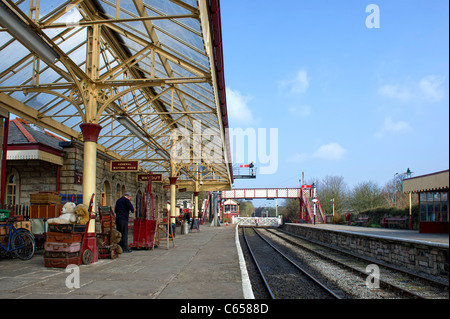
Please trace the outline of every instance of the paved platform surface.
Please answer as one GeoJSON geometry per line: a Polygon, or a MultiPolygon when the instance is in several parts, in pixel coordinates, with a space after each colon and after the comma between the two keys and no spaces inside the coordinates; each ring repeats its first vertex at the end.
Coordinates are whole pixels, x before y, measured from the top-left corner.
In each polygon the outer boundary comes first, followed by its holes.
{"type": "Polygon", "coordinates": [[[331,224],[318,224],[314,225],[306,224],[294,224],[309,227],[313,227],[333,230],[337,231],[341,231],[359,233],[366,235],[373,236],[377,236],[394,238],[402,240],[420,241],[423,242],[436,243],[449,245],[449,234],[422,234],[415,230],[407,230],[384,228],[377,228],[358,226],[337,225],[331,224]]]}
{"type": "Polygon", "coordinates": [[[167,250],[165,245],[154,250],[135,250],[131,253],[123,254],[116,259],[101,259],[95,264],[80,266],[80,288],[67,289],[66,280],[70,273],[66,273],[64,268],[44,268],[43,252],[38,252],[29,262],[16,259],[0,259],[0,298],[50,298],[69,299],[86,298],[90,299],[107,298],[192,299],[243,299],[243,292],[241,274],[235,240],[235,226],[210,227],[204,224],[199,230],[185,235],[177,235],[174,248],[167,250]]]}

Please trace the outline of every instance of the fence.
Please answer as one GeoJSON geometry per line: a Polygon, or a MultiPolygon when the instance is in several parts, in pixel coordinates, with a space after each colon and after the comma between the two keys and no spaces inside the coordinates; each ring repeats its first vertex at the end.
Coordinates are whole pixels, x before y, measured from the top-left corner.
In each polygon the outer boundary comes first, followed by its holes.
{"type": "Polygon", "coordinates": [[[239,217],[233,216],[232,218],[232,222],[233,224],[237,224],[241,226],[264,226],[277,227],[281,225],[282,223],[282,216],[276,217],[239,217]]]}
{"type": "Polygon", "coordinates": [[[12,212],[14,212],[15,215],[23,215],[25,219],[29,219],[30,217],[30,206],[28,205],[6,205],[8,204],[1,205],[0,203],[0,209],[4,209],[9,210],[12,212]]]}

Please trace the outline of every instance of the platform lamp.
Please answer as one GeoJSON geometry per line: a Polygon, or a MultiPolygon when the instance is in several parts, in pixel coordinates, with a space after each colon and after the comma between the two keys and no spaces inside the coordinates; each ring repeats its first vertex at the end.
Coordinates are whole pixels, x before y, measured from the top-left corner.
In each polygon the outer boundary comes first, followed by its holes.
{"type": "MultiPolygon", "coordinates": [[[[412,209],[412,192],[409,192],[409,230],[413,230],[413,226],[412,209]]],[[[406,178],[411,178],[411,175],[414,173],[409,169],[411,168],[407,168],[407,171],[405,172],[406,178]]],[[[403,179],[402,181],[402,188],[403,186],[403,179]]]]}
{"type": "Polygon", "coordinates": [[[119,116],[118,118],[117,116],[117,121],[128,129],[128,130],[139,138],[143,139],[145,138],[145,134],[129,117],[123,116],[119,116]]]}
{"type": "Polygon", "coordinates": [[[394,191],[394,207],[396,207],[397,206],[396,201],[396,188],[397,187],[396,183],[397,185],[396,180],[396,176],[400,173],[396,172],[394,175],[393,183],[394,191]]]}
{"type": "Polygon", "coordinates": [[[19,17],[7,6],[0,0],[0,25],[7,28],[9,33],[26,47],[35,53],[40,58],[48,64],[54,64],[60,57],[58,53],[39,35],[19,17]]]}
{"type": "Polygon", "coordinates": [[[155,152],[159,155],[164,159],[168,161],[170,161],[170,156],[167,151],[163,150],[159,148],[157,148],[156,147],[155,152]]]}
{"type": "Polygon", "coordinates": [[[333,193],[333,197],[330,201],[332,204],[333,220],[333,224],[335,224],[335,204],[334,191],[333,193]]]}

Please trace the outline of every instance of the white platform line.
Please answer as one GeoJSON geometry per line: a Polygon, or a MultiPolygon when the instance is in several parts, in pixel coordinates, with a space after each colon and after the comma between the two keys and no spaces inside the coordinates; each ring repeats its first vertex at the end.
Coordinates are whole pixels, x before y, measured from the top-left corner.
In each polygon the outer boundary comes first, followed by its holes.
{"type": "Polygon", "coordinates": [[[238,231],[238,225],[236,225],[235,238],[236,245],[238,254],[241,273],[242,280],[242,284],[244,299],[255,299],[252,288],[249,276],[247,271],[246,264],[240,244],[239,240],[238,231]]]}

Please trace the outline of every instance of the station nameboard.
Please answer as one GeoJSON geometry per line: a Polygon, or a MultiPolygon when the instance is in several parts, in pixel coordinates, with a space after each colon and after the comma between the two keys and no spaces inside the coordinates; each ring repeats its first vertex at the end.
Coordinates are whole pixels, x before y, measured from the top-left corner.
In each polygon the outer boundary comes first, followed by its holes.
{"type": "Polygon", "coordinates": [[[137,182],[148,182],[151,175],[152,177],[152,182],[162,182],[162,174],[151,174],[153,175],[145,174],[137,174],[137,182]]]}
{"type": "Polygon", "coordinates": [[[137,161],[111,161],[110,164],[110,171],[113,172],[135,172],[139,171],[139,162],[137,161]]]}

